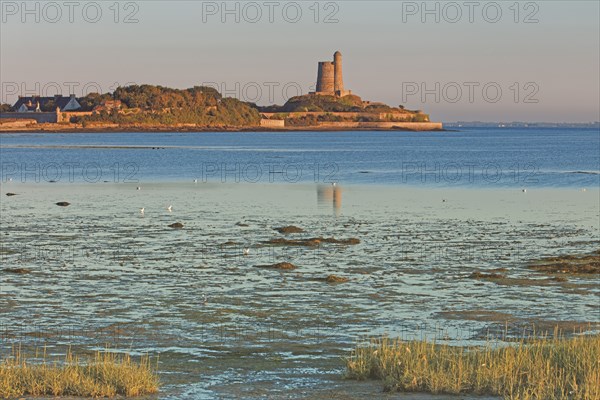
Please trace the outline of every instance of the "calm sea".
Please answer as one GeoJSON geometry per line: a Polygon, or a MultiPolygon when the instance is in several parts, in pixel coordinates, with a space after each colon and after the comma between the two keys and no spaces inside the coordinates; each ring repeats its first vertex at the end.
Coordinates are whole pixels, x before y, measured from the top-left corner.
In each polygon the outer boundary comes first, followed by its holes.
{"type": "Polygon", "coordinates": [[[592,129],[537,128],[471,128],[458,131],[418,133],[408,132],[296,132],[274,133],[199,133],[6,134],[0,135],[0,151],[2,166],[2,181],[41,182],[173,182],[177,181],[262,183],[319,183],[403,185],[454,187],[561,187],[594,188],[600,184],[600,131],[592,129]]]}

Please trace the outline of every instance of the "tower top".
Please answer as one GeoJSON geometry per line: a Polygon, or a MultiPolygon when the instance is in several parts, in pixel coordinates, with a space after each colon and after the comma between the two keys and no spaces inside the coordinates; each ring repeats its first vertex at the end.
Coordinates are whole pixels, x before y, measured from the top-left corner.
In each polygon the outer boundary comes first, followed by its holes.
{"type": "Polygon", "coordinates": [[[340,51],[336,51],[334,54],[334,58],[339,57],[343,56],[342,55],[340,51]]]}

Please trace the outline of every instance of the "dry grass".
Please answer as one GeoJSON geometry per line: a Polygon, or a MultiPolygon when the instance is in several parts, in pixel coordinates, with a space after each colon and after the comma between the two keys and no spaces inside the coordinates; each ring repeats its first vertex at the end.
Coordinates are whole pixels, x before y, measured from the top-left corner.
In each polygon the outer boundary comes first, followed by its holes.
{"type": "Polygon", "coordinates": [[[368,345],[358,345],[347,360],[347,377],[351,379],[382,379],[386,390],[434,393],[492,395],[514,400],[543,399],[571,399],[600,400],[600,335],[588,336],[582,335],[566,338],[555,331],[555,335],[528,339],[502,346],[489,343],[482,347],[461,347],[424,341],[403,341],[384,338],[371,341],[368,345]]]}
{"type": "Polygon", "coordinates": [[[9,357],[0,360],[0,398],[16,398],[22,396],[36,396],[113,397],[119,395],[128,397],[156,393],[159,385],[156,369],[151,365],[149,357],[142,357],[139,362],[133,361],[129,355],[119,355],[108,351],[98,352],[92,357],[78,358],[69,351],[66,356],[54,361],[47,360],[45,352],[40,357],[36,356],[28,359],[18,349],[9,357]]]}

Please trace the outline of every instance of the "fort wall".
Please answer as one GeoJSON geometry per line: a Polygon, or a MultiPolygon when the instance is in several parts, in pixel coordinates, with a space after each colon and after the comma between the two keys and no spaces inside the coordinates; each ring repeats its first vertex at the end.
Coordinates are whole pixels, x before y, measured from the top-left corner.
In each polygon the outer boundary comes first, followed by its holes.
{"type": "Polygon", "coordinates": [[[21,119],[34,120],[38,123],[57,123],[57,112],[10,112],[8,113],[0,113],[0,118],[5,119],[21,119]]]}
{"type": "Polygon", "coordinates": [[[309,116],[323,116],[328,115],[341,117],[345,119],[362,118],[376,118],[381,120],[404,121],[411,121],[416,114],[410,113],[395,113],[385,112],[381,113],[373,112],[300,112],[278,113],[264,113],[260,113],[267,118],[272,118],[273,116],[280,115],[286,118],[295,118],[309,116]]]}
{"type": "Polygon", "coordinates": [[[333,129],[350,129],[354,128],[369,129],[400,129],[415,131],[422,131],[443,130],[443,124],[436,122],[319,122],[317,127],[333,129]]]}
{"type": "Polygon", "coordinates": [[[260,124],[261,127],[277,128],[281,128],[285,127],[285,121],[283,120],[261,119],[260,124]]]}

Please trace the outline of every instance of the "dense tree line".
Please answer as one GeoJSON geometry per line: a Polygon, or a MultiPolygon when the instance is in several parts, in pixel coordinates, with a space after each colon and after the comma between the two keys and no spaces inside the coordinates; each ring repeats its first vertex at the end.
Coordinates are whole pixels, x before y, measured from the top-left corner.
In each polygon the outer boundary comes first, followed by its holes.
{"type": "Polygon", "coordinates": [[[207,126],[254,126],[259,124],[260,115],[255,105],[243,102],[234,98],[223,98],[219,92],[213,88],[207,87],[195,87],[182,90],[150,85],[133,85],[117,88],[112,95],[92,93],[80,100],[83,110],[92,110],[97,106],[104,104],[108,100],[120,101],[122,109],[120,113],[115,110],[105,110],[79,119],[73,122],[108,122],[122,124],[143,124],[160,125],[193,124],[207,126]]]}

